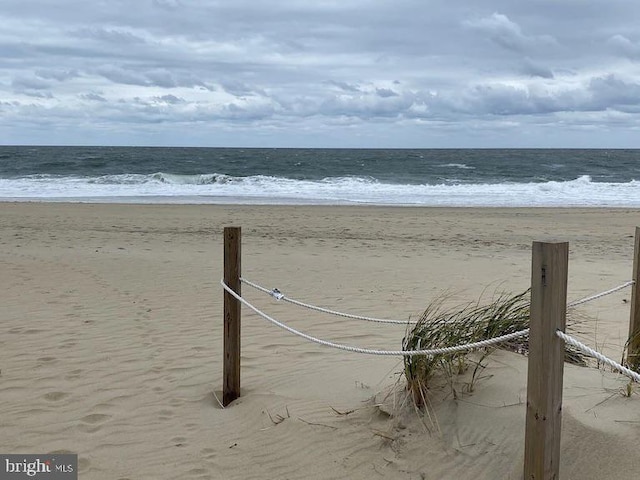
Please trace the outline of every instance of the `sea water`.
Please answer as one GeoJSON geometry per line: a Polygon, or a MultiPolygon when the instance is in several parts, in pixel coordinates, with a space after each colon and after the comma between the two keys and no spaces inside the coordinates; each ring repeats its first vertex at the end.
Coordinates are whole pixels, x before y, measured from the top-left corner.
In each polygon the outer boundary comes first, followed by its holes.
{"type": "Polygon", "coordinates": [[[0,150],[0,200],[157,203],[308,204],[357,204],[445,206],[564,206],[640,207],[640,150],[512,149],[294,149],[82,147],[2,146],[0,150]]]}

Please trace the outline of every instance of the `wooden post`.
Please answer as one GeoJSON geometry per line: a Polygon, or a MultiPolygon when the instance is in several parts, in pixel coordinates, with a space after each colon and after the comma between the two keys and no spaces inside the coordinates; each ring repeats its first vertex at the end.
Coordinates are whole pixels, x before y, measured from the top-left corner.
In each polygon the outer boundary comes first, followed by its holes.
{"type": "Polygon", "coordinates": [[[568,261],[568,243],[551,243],[533,242],[529,351],[526,416],[524,480],[545,480],[558,479],[559,473],[564,352],[564,342],[555,333],[557,329],[565,331],[566,319],[568,261]]]}
{"type": "Polygon", "coordinates": [[[636,227],[635,232],[635,237],[634,256],[632,278],[635,282],[632,286],[631,305],[630,321],[629,336],[627,348],[627,366],[636,372],[640,366],[640,272],[640,227],[636,227]]]}
{"type": "MultiPolygon", "coordinates": [[[[228,405],[240,396],[240,362],[241,340],[241,303],[229,293],[224,290],[224,346],[223,377],[223,406],[228,405]]],[[[241,295],[241,227],[224,227],[224,281],[237,294],[241,295]]]]}

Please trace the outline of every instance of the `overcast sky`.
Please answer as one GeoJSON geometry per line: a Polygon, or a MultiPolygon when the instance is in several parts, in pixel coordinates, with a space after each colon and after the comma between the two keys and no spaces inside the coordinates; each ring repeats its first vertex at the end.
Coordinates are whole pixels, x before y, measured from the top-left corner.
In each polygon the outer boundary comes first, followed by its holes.
{"type": "Polygon", "coordinates": [[[640,147],[640,1],[634,0],[27,0],[0,0],[0,144],[133,145],[315,147],[640,147]]]}

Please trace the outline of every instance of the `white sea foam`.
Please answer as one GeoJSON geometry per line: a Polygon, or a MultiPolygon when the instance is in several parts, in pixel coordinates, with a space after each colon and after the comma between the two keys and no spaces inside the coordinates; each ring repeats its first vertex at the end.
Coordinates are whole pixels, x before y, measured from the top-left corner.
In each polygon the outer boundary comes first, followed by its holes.
{"type": "Polygon", "coordinates": [[[599,206],[640,207],[640,182],[615,183],[595,182],[587,176],[563,182],[472,184],[458,184],[418,185],[381,183],[371,178],[359,177],[327,178],[319,181],[299,180],[267,176],[233,177],[221,174],[179,175],[158,173],[150,175],[127,174],[88,178],[76,177],[56,177],[41,175],[15,179],[0,179],[0,199],[47,201],[57,200],[146,203],[233,203],[266,204],[354,204],[449,206],[599,206]]]}
{"type": "Polygon", "coordinates": [[[438,167],[447,168],[456,168],[466,170],[473,170],[476,168],[475,167],[460,163],[446,163],[448,164],[443,164],[437,165],[438,167]]]}

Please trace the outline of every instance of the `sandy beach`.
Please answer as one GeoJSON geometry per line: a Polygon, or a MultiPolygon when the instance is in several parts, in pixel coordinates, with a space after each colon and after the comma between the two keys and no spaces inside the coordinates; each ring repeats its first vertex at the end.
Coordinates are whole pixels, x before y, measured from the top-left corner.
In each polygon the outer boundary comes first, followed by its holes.
{"type": "MultiPolygon", "coordinates": [[[[244,308],[242,323],[242,397],[224,410],[216,403],[222,389],[222,227],[241,226],[243,234],[242,274],[246,278],[306,302],[346,312],[405,320],[418,317],[430,302],[444,294],[451,305],[475,301],[496,291],[521,292],[530,285],[531,243],[535,240],[570,241],[568,297],[572,300],[622,284],[631,278],[634,228],[640,223],[640,211],[625,209],[481,209],[376,207],[66,204],[62,203],[1,203],[0,212],[0,453],[78,453],[81,479],[118,480],[169,479],[518,479],[522,476],[526,390],[526,357],[503,351],[495,352],[473,392],[455,398],[443,392],[434,396],[435,429],[403,399],[400,358],[359,355],[311,344],[271,325],[244,308]]],[[[605,369],[565,366],[561,479],[632,479],[640,461],[640,388],[628,397],[621,394],[628,380],[605,369]]],[[[243,296],[270,315],[312,335],[337,342],[380,349],[400,349],[405,328],[354,321],[303,310],[243,286],[243,296]]],[[[629,328],[629,288],[576,309],[581,321],[575,336],[619,361],[629,328]]]]}

